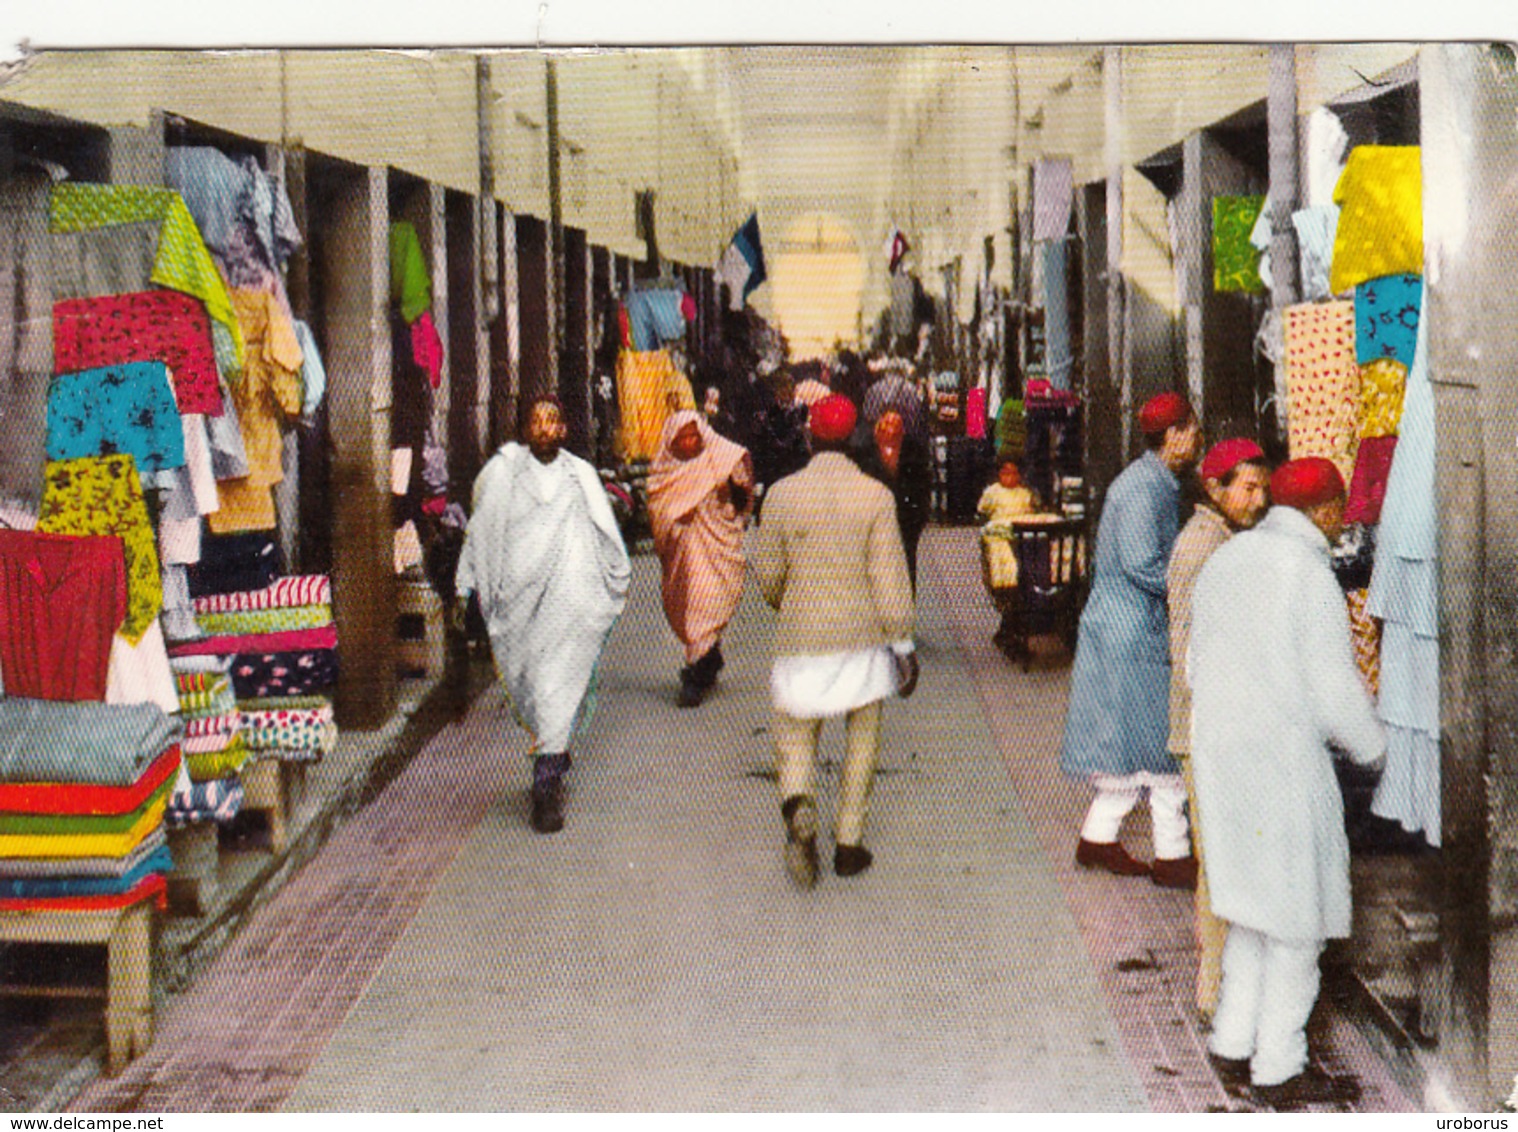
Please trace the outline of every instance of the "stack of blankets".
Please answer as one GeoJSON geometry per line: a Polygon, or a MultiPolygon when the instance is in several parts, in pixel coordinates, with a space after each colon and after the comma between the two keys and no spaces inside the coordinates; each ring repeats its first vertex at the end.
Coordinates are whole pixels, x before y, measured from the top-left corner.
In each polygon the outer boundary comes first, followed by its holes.
{"type": "MultiPolygon", "coordinates": [[[[235,563],[235,569],[199,569],[190,574],[194,615],[202,637],[175,645],[171,651],[187,726],[190,777],[201,783],[223,781],[247,764],[267,758],[288,762],[316,762],[334,747],[338,733],[328,692],[337,678],[336,628],[332,612],[330,579],[324,575],[280,575],[277,548],[265,535],[209,537],[207,563],[235,563]],[[251,539],[268,545],[242,545],[251,539]]],[[[228,805],[234,792],[224,783],[219,800],[208,795],[205,803],[228,805]]]]}
{"type": "Polygon", "coordinates": [[[164,828],[166,805],[181,773],[181,722],[150,704],[115,706],[0,697],[0,911],[93,910],[126,907],[152,898],[160,908],[166,907],[166,873],[172,868],[164,828]]]}
{"type": "Polygon", "coordinates": [[[184,749],[190,787],[172,796],[167,817],[169,825],[175,828],[205,822],[228,824],[242,808],[243,792],[238,773],[251,755],[241,735],[241,717],[227,670],[230,660],[216,657],[188,657],[175,660],[175,680],[185,727],[184,749]]]}

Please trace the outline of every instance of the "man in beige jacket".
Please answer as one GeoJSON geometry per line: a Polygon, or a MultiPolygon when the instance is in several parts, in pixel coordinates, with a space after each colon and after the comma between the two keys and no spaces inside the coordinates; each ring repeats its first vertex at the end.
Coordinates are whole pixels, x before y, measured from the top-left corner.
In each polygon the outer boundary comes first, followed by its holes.
{"type": "Polygon", "coordinates": [[[913,597],[891,491],[859,470],[845,452],[858,415],[849,399],[834,394],[812,406],[810,421],[814,453],[807,467],[775,483],[768,496],[752,562],[763,594],[779,614],[771,682],[779,791],[787,835],[785,862],[790,877],[803,889],[816,885],[818,819],[814,785],[816,746],[824,718],[846,716],[846,751],[835,828],[834,871],[839,876],[854,876],[869,867],[874,857],[861,843],[878,751],[882,701],[891,694],[910,695],[916,684],[918,667],[913,644],[913,597]]]}
{"type": "Polygon", "coordinates": [[[1185,667],[1190,638],[1192,594],[1202,566],[1235,532],[1255,526],[1268,506],[1269,472],[1262,449],[1252,439],[1234,438],[1219,442],[1205,455],[1199,470],[1206,496],[1180,533],[1173,547],[1167,571],[1167,593],[1172,671],[1169,706],[1170,728],[1168,750],[1181,766],[1186,782],[1196,856],[1185,861],[1187,868],[1164,873],[1157,869],[1151,879],[1165,887],[1196,888],[1196,929],[1200,954],[1197,984],[1198,1011],[1209,1022],[1216,1008],[1222,975],[1221,962],[1229,925],[1212,914],[1201,850],[1200,822],[1191,763],[1191,695],[1185,667]]]}

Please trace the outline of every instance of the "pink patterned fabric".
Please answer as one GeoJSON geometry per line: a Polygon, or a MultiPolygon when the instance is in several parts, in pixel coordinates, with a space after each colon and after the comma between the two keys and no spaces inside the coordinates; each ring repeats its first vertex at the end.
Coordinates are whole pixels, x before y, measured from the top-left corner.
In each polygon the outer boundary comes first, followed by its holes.
{"type": "Polygon", "coordinates": [[[181,414],[222,415],[222,405],[209,320],[204,304],[190,296],[171,289],[61,301],[53,309],[54,367],[59,374],[140,361],[162,361],[172,374],[176,400],[181,414]]]}
{"type": "Polygon", "coordinates": [[[194,612],[198,614],[244,612],[281,608],[291,608],[331,604],[330,576],[324,575],[293,575],[279,578],[268,587],[259,590],[205,595],[194,599],[194,612]]]}
{"type": "Polygon", "coordinates": [[[1347,484],[1351,480],[1360,432],[1360,372],[1357,364],[1353,301],[1339,301],[1291,306],[1285,312],[1285,356],[1287,375],[1289,457],[1324,457],[1334,462],[1347,484]]]}
{"type": "Polygon", "coordinates": [[[410,326],[412,350],[415,363],[427,373],[430,385],[434,390],[439,388],[444,357],[442,342],[429,310],[423,312],[410,326]]]}

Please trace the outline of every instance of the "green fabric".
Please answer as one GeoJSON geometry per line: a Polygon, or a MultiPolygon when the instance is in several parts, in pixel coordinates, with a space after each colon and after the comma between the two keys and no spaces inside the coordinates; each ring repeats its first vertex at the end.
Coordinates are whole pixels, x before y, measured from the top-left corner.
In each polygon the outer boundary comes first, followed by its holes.
{"type": "Polygon", "coordinates": [[[1265,290],[1258,271],[1262,253],[1250,243],[1250,237],[1264,206],[1265,196],[1218,196],[1213,198],[1213,235],[1214,289],[1219,292],[1257,292],[1265,290]]]}
{"type": "Polygon", "coordinates": [[[138,808],[123,814],[99,815],[0,813],[0,836],[77,835],[115,834],[128,832],[155,803],[164,800],[178,779],[172,773],[138,808]]]}
{"type": "Polygon", "coordinates": [[[237,706],[244,714],[259,711],[290,711],[327,709],[333,705],[330,697],[317,695],[255,698],[238,701],[237,706]]]}
{"type": "Polygon", "coordinates": [[[1008,400],[1003,402],[998,414],[995,429],[995,435],[998,458],[1012,457],[1020,460],[1025,453],[1027,428],[1024,402],[1020,400],[1008,400]]]}
{"type": "Polygon", "coordinates": [[[333,623],[332,609],[329,605],[308,606],[218,613],[201,613],[196,615],[196,623],[207,636],[237,636],[281,632],[312,628],[323,628],[333,623]]]}
{"type": "Polygon", "coordinates": [[[389,231],[390,286],[391,300],[399,302],[402,317],[407,324],[414,322],[431,304],[431,285],[426,260],[415,228],[409,221],[392,222],[389,231]]]}
{"type": "Polygon", "coordinates": [[[179,194],[170,189],[141,186],[123,186],[65,182],[54,187],[50,194],[50,231],[64,233],[144,221],[160,221],[162,225],[151,280],[161,286],[187,293],[203,301],[211,318],[225,328],[231,342],[236,369],[241,370],[244,347],[241,333],[226,287],[192,217],[179,194]]]}
{"type": "Polygon", "coordinates": [[[185,754],[184,759],[190,778],[197,783],[224,778],[236,774],[253,754],[240,732],[225,749],[213,752],[185,754]]]}

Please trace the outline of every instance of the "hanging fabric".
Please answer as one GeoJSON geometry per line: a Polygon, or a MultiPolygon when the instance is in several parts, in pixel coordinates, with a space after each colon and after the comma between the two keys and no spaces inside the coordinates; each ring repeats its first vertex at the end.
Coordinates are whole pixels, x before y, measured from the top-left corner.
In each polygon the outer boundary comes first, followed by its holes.
{"type": "Polygon", "coordinates": [[[1073,167],[1069,158],[1046,158],[1038,161],[1033,167],[1033,241],[1061,240],[1068,235],[1073,202],[1073,167]]]}
{"type": "Polygon", "coordinates": [[[1292,222],[1296,232],[1299,251],[1300,279],[1304,301],[1317,301],[1331,297],[1330,280],[1334,241],[1339,218],[1339,209],[1337,205],[1329,204],[1295,211],[1292,215],[1292,222]]]}
{"type": "Polygon", "coordinates": [[[148,475],[185,465],[184,429],[165,365],[159,361],[130,363],[55,375],[50,385],[46,410],[47,458],[57,460],[127,452],[134,457],[140,474],[148,475]]]}
{"type": "Polygon", "coordinates": [[[1068,281],[1070,241],[1066,239],[1050,240],[1041,246],[1042,277],[1044,304],[1045,367],[1047,380],[1054,389],[1064,391],[1070,390],[1074,359],[1071,344],[1068,281]]]}
{"type": "Polygon", "coordinates": [[[620,351],[617,362],[617,383],[622,424],[621,443],[623,458],[630,461],[651,460],[657,453],[664,423],[670,412],[682,409],[695,409],[694,395],[687,378],[677,370],[667,350],[650,351],[620,351]]]}
{"type": "Polygon", "coordinates": [[[398,303],[401,316],[408,325],[416,320],[431,304],[431,283],[426,258],[414,226],[409,221],[397,221],[390,225],[388,238],[391,300],[398,303]]]}
{"type": "MultiPolygon", "coordinates": [[[[1428,369],[1426,320],[1422,320],[1409,373],[1400,429],[1381,514],[1376,557],[1366,612],[1382,621],[1381,694],[1377,709],[1389,735],[1386,765],[1372,801],[1372,813],[1397,821],[1408,832],[1421,832],[1431,845],[1440,846],[1442,834],[1440,756],[1436,438],[1434,399],[1428,369]]],[[[1427,309],[1425,288],[1419,309],[1427,309]]]]}
{"type": "Polygon", "coordinates": [[[1356,355],[1362,365],[1384,359],[1396,361],[1405,367],[1411,364],[1416,342],[1421,300],[1421,278],[1416,275],[1393,275],[1358,283],[1355,288],[1356,332],[1356,355]]]}
{"type": "Polygon", "coordinates": [[[1379,522],[1397,440],[1397,436],[1380,436],[1360,439],[1352,476],[1349,482],[1344,522],[1375,525],[1379,522]]]}
{"type": "Polygon", "coordinates": [[[1375,360],[1361,366],[1361,412],[1360,435],[1364,439],[1397,435],[1404,404],[1407,370],[1402,363],[1389,358],[1375,360]]]}
{"type": "Polygon", "coordinates": [[[1351,153],[1333,198],[1341,207],[1330,282],[1334,294],[1342,293],[1365,281],[1395,274],[1423,274],[1423,236],[1421,159],[1419,146],[1357,146],[1351,153]]]}
{"type": "Polygon", "coordinates": [[[1257,195],[1215,196],[1212,202],[1212,233],[1214,272],[1214,289],[1219,292],[1258,292],[1265,289],[1259,274],[1260,252],[1251,242],[1252,231],[1264,208],[1265,197],[1257,195]]]}
{"type": "Polygon", "coordinates": [[[1288,444],[1292,459],[1318,455],[1334,461],[1346,483],[1351,481],[1359,438],[1360,416],[1360,373],[1354,357],[1353,304],[1347,300],[1321,304],[1304,304],[1286,308],[1284,322],[1288,395],[1288,444]]]}

